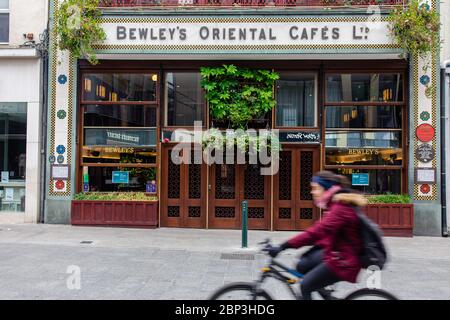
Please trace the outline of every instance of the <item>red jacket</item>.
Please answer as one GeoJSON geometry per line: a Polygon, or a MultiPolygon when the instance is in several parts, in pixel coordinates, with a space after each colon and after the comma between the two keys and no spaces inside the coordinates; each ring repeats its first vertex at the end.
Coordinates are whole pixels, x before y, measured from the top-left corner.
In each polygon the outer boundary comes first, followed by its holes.
{"type": "Polygon", "coordinates": [[[357,277],[361,267],[359,260],[358,253],[362,249],[362,244],[359,233],[359,220],[353,208],[349,205],[363,206],[367,203],[366,199],[361,195],[353,193],[339,193],[334,195],[332,199],[328,204],[328,208],[325,212],[323,219],[304,232],[288,240],[288,245],[293,248],[297,248],[310,245],[318,245],[324,249],[324,261],[338,277],[345,281],[356,282],[357,277]]]}

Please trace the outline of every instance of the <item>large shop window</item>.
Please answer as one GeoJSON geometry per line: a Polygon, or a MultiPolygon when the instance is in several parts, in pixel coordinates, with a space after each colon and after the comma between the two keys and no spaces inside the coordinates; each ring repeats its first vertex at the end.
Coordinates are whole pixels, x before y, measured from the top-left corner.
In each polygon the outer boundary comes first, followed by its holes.
{"type": "Polygon", "coordinates": [[[165,86],[164,90],[165,94],[165,99],[164,97],[166,115],[165,126],[194,126],[194,121],[203,121],[205,103],[203,91],[201,87],[201,77],[200,73],[179,72],[175,73],[165,73],[165,86]]]}
{"type": "Polygon", "coordinates": [[[83,121],[83,143],[81,154],[83,172],[82,177],[83,191],[148,191],[148,185],[156,183],[157,149],[157,104],[158,74],[147,73],[131,74],[93,73],[84,75],[82,80],[83,88],[83,100],[81,104],[83,121]],[[125,176],[126,180],[117,180],[112,177],[125,176]]]}
{"type": "Polygon", "coordinates": [[[276,96],[277,100],[276,117],[276,127],[316,127],[316,109],[316,74],[288,73],[281,73],[280,78],[276,84],[276,96]]]}
{"type": "Polygon", "coordinates": [[[10,21],[9,12],[9,0],[0,0],[0,43],[8,43],[9,41],[9,19],[10,21]]]}
{"type": "Polygon", "coordinates": [[[358,189],[368,194],[402,193],[402,179],[406,165],[402,131],[405,106],[403,102],[403,86],[401,74],[334,74],[326,76],[325,127],[325,168],[339,173],[348,176],[353,188],[358,189]]]}
{"type": "Polygon", "coordinates": [[[0,211],[19,211],[23,212],[25,208],[26,146],[27,114],[26,107],[26,103],[0,103],[0,169],[1,173],[0,188],[0,211]]]}

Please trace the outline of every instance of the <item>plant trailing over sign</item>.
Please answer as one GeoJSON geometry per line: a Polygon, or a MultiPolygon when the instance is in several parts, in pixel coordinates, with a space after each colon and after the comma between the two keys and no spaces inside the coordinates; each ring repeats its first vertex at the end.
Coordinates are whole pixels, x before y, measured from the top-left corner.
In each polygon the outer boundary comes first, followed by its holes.
{"type": "MultiPolygon", "coordinates": [[[[407,53],[425,60],[426,62],[423,69],[425,73],[430,66],[430,57],[438,52],[440,48],[439,34],[440,32],[440,18],[439,14],[435,9],[431,9],[427,3],[420,4],[418,0],[411,0],[407,6],[403,7],[397,7],[390,13],[389,18],[391,35],[403,50],[402,58],[405,58],[407,53]]],[[[426,93],[429,97],[432,92],[432,87],[428,84],[426,93]]]]}
{"type": "Polygon", "coordinates": [[[101,16],[101,12],[98,7],[100,0],[66,0],[61,4],[56,13],[57,25],[56,29],[58,37],[58,45],[61,50],[67,50],[71,52],[75,58],[86,58],[92,64],[97,64],[98,61],[94,53],[93,44],[106,39],[106,35],[104,31],[99,25],[99,20],[101,16]]]}
{"type": "Polygon", "coordinates": [[[202,79],[201,84],[205,91],[205,95],[208,102],[211,116],[214,120],[225,121],[230,121],[233,128],[245,128],[250,120],[260,117],[273,109],[276,104],[273,94],[273,86],[275,81],[279,79],[279,75],[273,71],[265,70],[256,70],[243,68],[239,68],[233,65],[224,65],[220,67],[205,67],[201,68],[201,73],[202,79]]]}

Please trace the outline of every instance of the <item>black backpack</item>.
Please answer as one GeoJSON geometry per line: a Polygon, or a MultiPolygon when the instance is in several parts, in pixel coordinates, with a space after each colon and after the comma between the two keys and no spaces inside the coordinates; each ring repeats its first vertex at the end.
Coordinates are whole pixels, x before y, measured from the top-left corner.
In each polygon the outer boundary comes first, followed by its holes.
{"type": "Polygon", "coordinates": [[[371,266],[376,266],[381,270],[385,264],[387,260],[387,252],[385,246],[383,242],[383,234],[378,225],[366,216],[358,207],[353,207],[359,219],[360,223],[360,233],[362,241],[362,249],[359,258],[361,264],[363,268],[367,268],[371,266]]]}

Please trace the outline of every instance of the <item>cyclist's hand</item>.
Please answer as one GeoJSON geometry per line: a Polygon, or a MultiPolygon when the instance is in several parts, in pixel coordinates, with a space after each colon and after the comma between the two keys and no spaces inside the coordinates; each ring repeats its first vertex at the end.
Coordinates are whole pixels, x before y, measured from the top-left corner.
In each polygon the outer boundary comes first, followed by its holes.
{"type": "Polygon", "coordinates": [[[271,246],[271,247],[267,249],[268,254],[273,258],[275,258],[280,252],[284,250],[285,249],[280,246],[271,246]]]}

